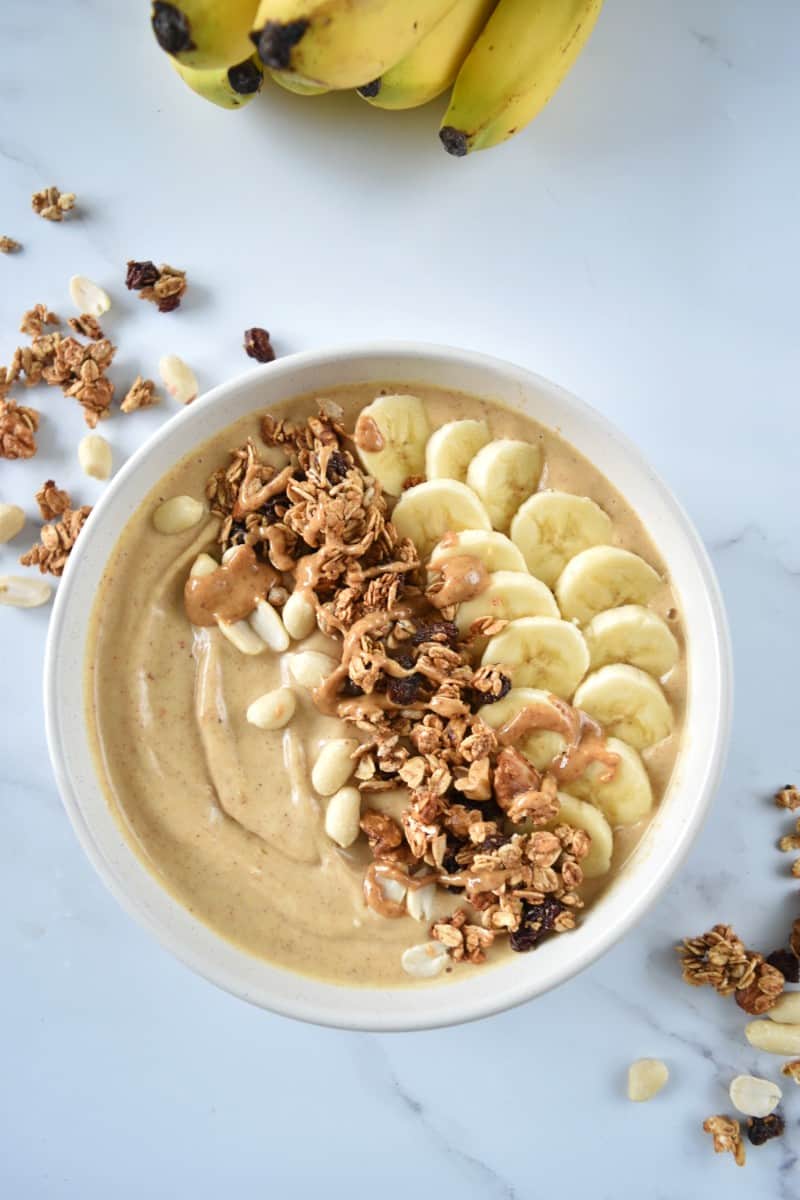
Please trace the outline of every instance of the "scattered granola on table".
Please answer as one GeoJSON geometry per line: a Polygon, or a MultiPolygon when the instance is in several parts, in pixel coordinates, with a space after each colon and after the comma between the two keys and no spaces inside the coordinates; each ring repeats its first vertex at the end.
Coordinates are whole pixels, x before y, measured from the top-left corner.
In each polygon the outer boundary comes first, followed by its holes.
{"type": "Polygon", "coordinates": [[[120,407],[122,412],[127,414],[142,408],[150,407],[161,402],[153,380],[145,379],[138,375],[123,399],[120,407]]]}
{"type": "Polygon", "coordinates": [[[777,806],[792,811],[794,811],[800,808],[800,789],[792,785],[786,785],[776,793],[774,799],[777,806]]]}
{"type": "Polygon", "coordinates": [[[22,249],[22,245],[12,238],[5,236],[0,236],[0,253],[5,254],[10,254],[18,252],[22,249]]]}
{"type": "Polygon", "coordinates": [[[32,207],[35,213],[45,219],[56,222],[61,222],[66,214],[75,207],[76,197],[74,193],[61,193],[57,187],[49,187],[31,195],[32,207]]]}
{"type": "Polygon", "coordinates": [[[676,949],[681,955],[683,981],[693,986],[711,985],[721,995],[736,994],[737,1003],[746,1011],[753,1014],[761,1014],[773,1007],[784,987],[785,979],[780,970],[766,962],[761,954],[747,949],[730,926],[719,924],[699,937],[684,940],[676,949]]]}
{"type": "Polygon", "coordinates": [[[51,521],[65,513],[72,505],[71,498],[68,492],[58,488],[53,480],[47,480],[35,495],[41,516],[44,521],[51,521]]]}
{"type": "Polygon", "coordinates": [[[703,1122],[703,1130],[712,1135],[714,1152],[719,1153],[731,1152],[738,1166],[744,1166],[746,1159],[746,1150],[741,1135],[740,1125],[738,1121],[725,1115],[716,1115],[708,1118],[703,1122]]]}
{"type": "Polygon", "coordinates": [[[84,418],[89,428],[95,428],[98,422],[108,416],[114,393],[114,385],[105,373],[112,361],[117,348],[106,338],[83,345],[72,337],[63,338],[55,345],[52,363],[43,369],[42,376],[46,382],[60,385],[65,396],[76,398],[84,409],[84,418]]]}
{"type": "Polygon", "coordinates": [[[150,260],[139,261],[129,260],[127,264],[126,279],[126,288],[138,291],[141,299],[155,303],[160,312],[170,312],[178,308],[187,288],[186,272],[165,264],[158,267],[150,260]]]}
{"type": "Polygon", "coordinates": [[[785,1062],[781,1067],[781,1073],[788,1078],[791,1078],[795,1083],[800,1084],[800,1059],[796,1059],[785,1062]]]}
{"type": "Polygon", "coordinates": [[[61,323],[58,315],[48,309],[46,305],[39,303],[23,314],[19,329],[21,333],[34,337],[40,337],[44,332],[45,326],[57,326],[61,323]]]}
{"type": "Polygon", "coordinates": [[[77,317],[68,318],[68,324],[73,331],[91,340],[96,341],[103,339],[104,335],[101,327],[96,317],[88,313],[84,313],[77,317]]]}
{"type": "Polygon", "coordinates": [[[62,574],[72,548],[91,510],[91,506],[82,506],[77,509],[66,508],[57,523],[44,525],[40,534],[40,541],[18,560],[26,566],[38,566],[41,573],[48,573],[58,576],[62,574]]]}
{"type": "Polygon", "coordinates": [[[38,411],[30,407],[18,406],[13,400],[3,399],[0,391],[0,457],[12,460],[30,458],[36,453],[37,447],[35,437],[39,424],[40,415],[38,411]]]}

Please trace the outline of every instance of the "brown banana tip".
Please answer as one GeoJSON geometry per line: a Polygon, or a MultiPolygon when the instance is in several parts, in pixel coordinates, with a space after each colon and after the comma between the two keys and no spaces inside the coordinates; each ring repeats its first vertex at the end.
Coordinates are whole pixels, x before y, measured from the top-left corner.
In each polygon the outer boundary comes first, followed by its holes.
{"type": "Polygon", "coordinates": [[[250,58],[229,68],[227,74],[229,83],[233,91],[240,95],[250,95],[258,92],[261,88],[263,81],[263,73],[250,58]]]}
{"type": "Polygon", "coordinates": [[[196,48],[191,36],[191,26],[185,14],[173,4],[164,2],[164,0],[157,0],[153,3],[151,25],[158,44],[166,52],[173,55],[196,48]]]}
{"type": "Polygon", "coordinates": [[[381,89],[381,78],[379,77],[363,85],[357,89],[358,94],[365,98],[373,98],[377,96],[381,89]]]}
{"type": "Polygon", "coordinates": [[[285,70],[291,67],[291,51],[301,40],[310,25],[306,18],[289,22],[267,21],[257,40],[258,53],[264,64],[273,69],[285,70]]]}
{"type": "Polygon", "coordinates": [[[465,157],[468,153],[468,141],[467,136],[463,131],[459,130],[452,126],[443,126],[439,132],[440,139],[446,151],[450,154],[457,157],[465,157]]]}

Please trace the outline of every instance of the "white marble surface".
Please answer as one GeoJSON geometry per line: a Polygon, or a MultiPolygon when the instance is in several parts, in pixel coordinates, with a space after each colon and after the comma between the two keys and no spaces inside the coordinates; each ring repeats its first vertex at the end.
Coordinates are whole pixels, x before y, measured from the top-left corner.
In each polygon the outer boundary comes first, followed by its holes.
{"type": "MultiPolygon", "coordinates": [[[[531,1005],[475,1025],[427,1035],[371,1037],[311,1029],[248,1008],[185,971],[119,910],[86,863],[60,807],[46,755],[38,690],[47,612],[3,611],[0,628],[3,669],[0,774],[0,1040],[0,1194],[22,1200],[240,1195],[299,1198],[350,1193],[398,1200],[421,1183],[426,1194],[532,1200],[555,1194],[599,1199],[800,1196],[800,1093],[786,1095],[787,1138],[752,1152],[745,1172],[714,1156],[698,1125],[708,1113],[728,1110],[727,1081],[742,1069],[777,1073],[779,1062],[749,1051],[736,1005],[680,985],[671,943],[723,919],[767,951],[780,942],[796,909],[797,889],[773,843],[787,823],[766,799],[777,785],[800,775],[797,698],[800,583],[797,238],[800,11],[792,0],[610,0],[587,54],[539,125],[505,149],[457,163],[438,149],[434,110],[391,118],[347,97],[306,101],[278,94],[237,115],[214,111],[181,89],[151,43],[143,4],[6,0],[0,9],[0,230],[25,242],[25,254],[0,261],[0,362],[11,352],[20,311],[38,299],[67,311],[66,280],[76,270],[100,280],[115,296],[108,329],[120,345],[119,385],[169,351],[185,355],[208,386],[246,367],[240,332],[254,322],[271,328],[280,353],[349,339],[414,336],[480,348],[529,365],[599,406],[638,441],[690,511],[712,551],[731,614],[738,683],[734,741],[724,782],[705,831],[669,892],[630,937],[578,979],[531,1005]],[[166,259],[189,269],[193,286],[179,315],[161,317],[121,288],[127,257],[166,259]],[[640,1055],[664,1056],[673,1074],[668,1090],[650,1105],[632,1107],[623,1096],[626,1064],[640,1055]],[[79,192],[79,216],[59,227],[31,215],[29,193],[49,182],[79,192]]],[[[77,405],[45,392],[40,456],[31,463],[0,463],[1,499],[27,497],[50,474],[90,502],[101,488],[79,477],[74,448],[84,429],[77,405]]],[[[164,418],[164,409],[104,425],[119,461],[164,418]]],[[[21,540],[0,550],[0,572],[12,569],[21,540]]]]}

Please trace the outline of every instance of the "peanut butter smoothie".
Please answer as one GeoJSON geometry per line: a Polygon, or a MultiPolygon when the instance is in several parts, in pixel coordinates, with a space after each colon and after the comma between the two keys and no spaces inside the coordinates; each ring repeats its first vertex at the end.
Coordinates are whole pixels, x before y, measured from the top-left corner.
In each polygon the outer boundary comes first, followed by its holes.
{"type": "Polygon", "coordinates": [[[87,717],[108,802],[135,851],[177,900],[220,935],[276,965],[344,985],[391,986],[457,979],[571,930],[635,848],[670,778],[681,736],[686,682],[685,646],[677,603],[662,563],[638,517],[604,477],[558,435],[523,414],[465,394],[386,384],[351,387],[299,398],[241,420],[174,465],[128,522],[107,567],[93,612],[86,667],[87,717]]]}

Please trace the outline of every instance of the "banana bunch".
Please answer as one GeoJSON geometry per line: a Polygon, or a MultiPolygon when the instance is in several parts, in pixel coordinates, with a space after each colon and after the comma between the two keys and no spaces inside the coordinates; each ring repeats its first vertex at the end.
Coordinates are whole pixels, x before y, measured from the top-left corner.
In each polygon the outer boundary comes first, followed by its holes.
{"type": "Polygon", "coordinates": [[[265,75],[282,88],[306,97],[353,88],[373,107],[396,111],[423,105],[453,88],[439,134],[444,149],[457,157],[504,142],[532,121],[553,95],[582,50],[599,15],[603,0],[174,0],[152,0],[152,27],[157,40],[189,87],[208,100],[225,108],[241,107],[259,92],[265,75]]]}

